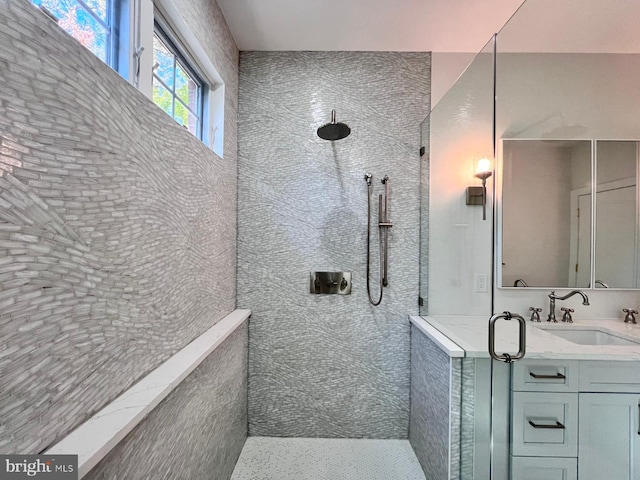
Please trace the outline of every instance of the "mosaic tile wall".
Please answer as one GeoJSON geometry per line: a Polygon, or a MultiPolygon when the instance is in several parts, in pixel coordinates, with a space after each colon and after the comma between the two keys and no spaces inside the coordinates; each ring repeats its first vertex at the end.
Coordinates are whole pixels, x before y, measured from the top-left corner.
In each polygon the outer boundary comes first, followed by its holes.
{"type": "MultiPolygon", "coordinates": [[[[409,421],[409,354],[410,330],[407,315],[418,313],[419,173],[420,123],[429,111],[430,53],[300,52],[242,52],[240,57],[238,187],[238,307],[251,309],[249,377],[249,433],[264,436],[407,438],[409,421]],[[389,283],[380,306],[374,308],[367,299],[366,276],[367,191],[364,172],[374,174],[373,217],[377,217],[377,197],[382,191],[381,178],[387,174],[391,180],[390,216],[389,283]],[[309,276],[312,271],[352,271],[353,291],[351,296],[309,294],[309,276]],[[350,137],[334,142],[319,139],[315,129],[328,122],[335,107],[338,121],[346,122],[352,129],[350,137]]],[[[377,294],[378,262],[377,227],[372,228],[372,293],[377,294]]]]}
{"type": "MultiPolygon", "coordinates": [[[[229,54],[217,66],[230,86],[226,130],[230,137],[222,160],[25,0],[0,0],[0,279],[0,453],[34,453],[42,451],[235,308],[236,168],[234,93],[238,71],[232,60],[237,48],[226,34],[222,49],[229,54]]],[[[224,30],[212,6],[199,13],[224,30]]],[[[202,39],[212,35],[210,30],[197,32],[202,39]]]]}
{"type": "Polygon", "coordinates": [[[460,423],[462,363],[460,359],[452,359],[418,329],[412,326],[411,347],[411,411],[409,439],[427,478],[431,480],[446,480],[459,478],[460,470],[460,423]],[[457,385],[456,389],[452,393],[450,385],[457,385]]]}
{"type": "Polygon", "coordinates": [[[476,360],[473,358],[464,358],[462,361],[461,398],[460,421],[460,480],[473,480],[475,449],[475,396],[476,398],[475,385],[476,379],[475,364],[476,360]]]}
{"type": "Polygon", "coordinates": [[[225,480],[230,478],[247,436],[247,365],[248,331],[246,322],[229,337],[154,410],[92,470],[84,478],[88,480],[106,480],[121,479],[132,480],[161,479],[225,480]]]}
{"type": "MultiPolygon", "coordinates": [[[[450,429],[449,448],[450,452],[449,459],[450,464],[449,475],[449,480],[456,480],[460,479],[461,462],[461,416],[462,396],[463,392],[461,387],[463,374],[462,369],[462,358],[449,358],[450,366],[450,396],[449,415],[450,429]]],[[[435,399],[431,401],[440,401],[440,399],[435,399]]]]}

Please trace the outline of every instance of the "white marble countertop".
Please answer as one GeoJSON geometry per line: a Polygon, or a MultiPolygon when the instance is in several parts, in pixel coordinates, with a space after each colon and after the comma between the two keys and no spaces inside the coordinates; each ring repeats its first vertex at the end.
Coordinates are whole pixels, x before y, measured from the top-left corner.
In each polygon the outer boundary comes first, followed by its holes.
{"type": "MultiPolygon", "coordinates": [[[[527,328],[526,357],[533,359],[559,359],[640,361],[640,325],[625,324],[622,320],[602,319],[598,320],[576,320],[571,324],[559,322],[555,324],[544,321],[536,324],[526,320],[527,328]],[[596,327],[600,330],[625,339],[638,342],[638,344],[625,346],[603,345],[581,345],[562,338],[550,332],[555,329],[579,329],[583,327],[591,328],[596,327]]],[[[466,357],[488,357],[488,317],[470,316],[438,316],[421,317],[424,322],[442,334],[454,345],[463,350],[466,357]]],[[[518,349],[518,322],[514,321],[499,320],[496,324],[496,353],[515,353],[518,349]]],[[[421,327],[421,331],[434,340],[442,349],[453,357],[461,356],[456,349],[447,348],[440,337],[432,338],[428,329],[421,327]]],[[[411,317],[412,323],[418,327],[417,317],[411,317]]]]}
{"type": "Polygon", "coordinates": [[[445,352],[451,357],[465,357],[465,351],[448,337],[428,322],[423,317],[415,316],[409,316],[411,323],[435,343],[445,352]]]}

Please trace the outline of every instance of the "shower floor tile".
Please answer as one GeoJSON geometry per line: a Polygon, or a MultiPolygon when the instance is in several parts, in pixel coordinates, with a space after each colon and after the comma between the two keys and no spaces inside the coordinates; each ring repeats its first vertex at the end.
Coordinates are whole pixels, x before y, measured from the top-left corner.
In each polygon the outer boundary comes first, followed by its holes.
{"type": "Polygon", "coordinates": [[[230,480],[426,480],[422,470],[408,440],[345,439],[248,437],[230,480]]]}

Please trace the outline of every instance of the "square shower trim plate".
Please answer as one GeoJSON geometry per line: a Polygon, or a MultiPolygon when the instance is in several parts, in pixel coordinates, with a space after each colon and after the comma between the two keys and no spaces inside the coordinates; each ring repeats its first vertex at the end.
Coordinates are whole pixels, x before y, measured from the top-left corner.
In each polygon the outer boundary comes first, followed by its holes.
{"type": "Polygon", "coordinates": [[[351,272],[310,272],[310,294],[326,294],[351,295],[351,272]]]}

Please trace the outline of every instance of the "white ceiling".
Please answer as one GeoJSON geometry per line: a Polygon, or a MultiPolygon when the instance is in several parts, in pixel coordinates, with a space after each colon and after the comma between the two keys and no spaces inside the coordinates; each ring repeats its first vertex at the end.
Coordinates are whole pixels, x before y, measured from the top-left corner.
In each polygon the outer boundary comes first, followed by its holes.
{"type": "Polygon", "coordinates": [[[450,52],[477,52],[508,19],[521,4],[523,0],[217,0],[240,50],[295,51],[427,51],[450,52]]]}
{"type": "MultiPolygon", "coordinates": [[[[240,50],[295,51],[399,51],[478,52],[505,24],[524,0],[218,0],[240,50]]],[[[500,36],[499,47],[509,51],[588,52],[640,52],[640,29],[637,22],[640,17],[640,0],[528,0],[500,36]]]]}

